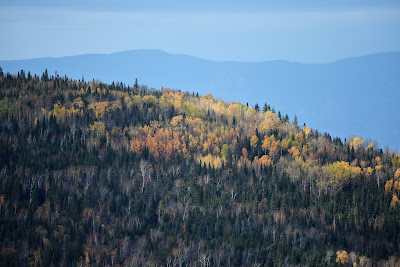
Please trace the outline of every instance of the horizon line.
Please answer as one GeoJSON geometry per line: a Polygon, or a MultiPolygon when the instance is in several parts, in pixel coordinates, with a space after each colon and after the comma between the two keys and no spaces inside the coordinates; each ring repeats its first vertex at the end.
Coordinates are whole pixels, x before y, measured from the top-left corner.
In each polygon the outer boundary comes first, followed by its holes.
{"type": "Polygon", "coordinates": [[[106,53],[88,53],[71,55],[59,56],[51,56],[37,57],[18,59],[0,59],[0,62],[9,61],[24,61],[28,60],[49,59],[60,59],[65,58],[85,56],[102,55],[114,55],[129,52],[149,51],[160,52],[171,55],[179,56],[183,56],[195,58],[201,60],[211,61],[216,62],[221,62],[244,63],[255,63],[276,62],[280,62],[278,61],[284,62],[301,64],[316,65],[322,65],[329,64],[348,59],[359,58],[378,54],[399,53],[400,50],[384,51],[377,52],[359,55],[357,56],[351,56],[339,58],[335,60],[327,62],[311,62],[313,63],[305,62],[295,61],[284,59],[259,60],[258,61],[252,60],[247,61],[235,60],[220,60],[205,58],[200,57],[192,55],[179,53],[173,53],[160,49],[142,48],[140,49],[135,49],[123,50],[114,52],[106,53]]]}

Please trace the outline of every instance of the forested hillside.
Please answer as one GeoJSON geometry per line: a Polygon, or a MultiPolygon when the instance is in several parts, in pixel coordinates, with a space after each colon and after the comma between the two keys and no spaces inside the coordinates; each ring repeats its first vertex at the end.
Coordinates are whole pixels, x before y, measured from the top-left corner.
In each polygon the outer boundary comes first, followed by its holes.
{"type": "Polygon", "coordinates": [[[156,88],[167,87],[198,92],[203,96],[210,92],[215,96],[230,100],[239,100],[250,105],[270,103],[293,119],[296,113],[300,121],[318,128],[322,132],[328,132],[333,136],[345,137],[355,135],[374,140],[383,149],[386,145],[393,149],[400,150],[400,116],[396,116],[400,97],[400,52],[380,53],[354,58],[349,58],[326,64],[307,64],[284,61],[242,62],[225,62],[206,60],[189,56],[171,54],[158,50],[133,50],[110,54],[94,54],[57,58],[44,58],[21,60],[0,61],[0,65],[6,73],[17,74],[22,68],[40,76],[46,68],[51,75],[56,72],[62,76],[66,75],[75,79],[100,79],[106,84],[117,80],[133,86],[136,76],[141,83],[156,88]]]}
{"type": "Polygon", "coordinates": [[[211,94],[203,96],[167,89],[155,90],[139,85],[129,88],[120,83],[104,84],[99,81],[84,82],[61,77],[49,77],[46,71],[40,78],[20,71],[17,76],[0,74],[0,266],[272,266],[373,266],[399,266],[400,218],[400,154],[382,150],[357,137],[342,140],[323,134],[277,112],[267,104],[260,108],[213,98],[211,94]]]}

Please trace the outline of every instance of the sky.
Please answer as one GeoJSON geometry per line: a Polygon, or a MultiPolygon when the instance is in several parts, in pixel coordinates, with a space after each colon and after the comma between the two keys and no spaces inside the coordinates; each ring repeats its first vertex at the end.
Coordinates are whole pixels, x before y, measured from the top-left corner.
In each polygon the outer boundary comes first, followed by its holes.
{"type": "Polygon", "coordinates": [[[135,49],[159,49],[170,53],[191,55],[206,59],[229,61],[252,61],[285,60],[307,63],[328,63],[339,59],[381,52],[400,51],[400,1],[394,0],[381,1],[361,0],[302,0],[263,1],[217,0],[189,1],[185,0],[110,1],[43,0],[1,0],[0,5],[0,60],[45,57],[58,57],[94,53],[110,53],[135,49]]]}

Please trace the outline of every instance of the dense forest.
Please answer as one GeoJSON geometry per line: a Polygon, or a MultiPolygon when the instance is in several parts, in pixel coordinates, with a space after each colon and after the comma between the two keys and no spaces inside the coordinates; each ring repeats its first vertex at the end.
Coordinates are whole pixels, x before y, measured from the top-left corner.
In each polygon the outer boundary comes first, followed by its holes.
{"type": "Polygon", "coordinates": [[[21,71],[16,75],[0,73],[0,266],[400,266],[400,155],[389,150],[383,151],[373,143],[357,137],[342,140],[303,125],[267,105],[253,107],[197,94],[168,89],[155,90],[136,83],[132,88],[121,83],[105,84],[99,81],[78,81],[45,72],[39,77],[21,71]]]}

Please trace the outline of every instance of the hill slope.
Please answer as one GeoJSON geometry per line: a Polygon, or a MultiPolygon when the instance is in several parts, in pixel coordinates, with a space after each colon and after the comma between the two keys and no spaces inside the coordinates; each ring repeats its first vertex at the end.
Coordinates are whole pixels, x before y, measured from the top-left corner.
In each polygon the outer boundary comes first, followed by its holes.
{"type": "Polygon", "coordinates": [[[240,103],[231,103],[205,96],[170,90],[148,90],[145,86],[131,88],[94,82],[85,83],[63,78],[27,77],[21,74],[17,77],[9,75],[0,79],[0,266],[79,266],[84,265],[163,266],[167,265],[210,266],[335,266],[339,263],[347,264],[358,263],[362,266],[398,266],[400,247],[400,154],[380,150],[358,137],[344,142],[306,127],[300,127],[268,109],[263,113],[240,103]]]}
{"type": "Polygon", "coordinates": [[[0,66],[7,72],[16,73],[22,69],[41,75],[46,67],[51,75],[56,71],[61,75],[67,74],[76,79],[81,79],[84,73],[85,80],[100,79],[104,82],[123,81],[132,85],[137,77],[140,83],[156,88],[169,87],[205,94],[211,92],[216,96],[235,101],[248,102],[252,105],[259,103],[261,107],[265,102],[272,103],[277,110],[284,110],[292,119],[296,113],[300,121],[336,136],[345,137],[356,135],[376,140],[381,147],[388,145],[393,149],[400,149],[400,117],[397,109],[400,96],[400,52],[374,54],[357,58],[350,58],[327,64],[305,64],[282,61],[260,62],[220,62],[201,59],[189,56],[169,54],[158,50],[135,50],[106,55],[97,54],[57,58],[47,58],[12,61],[0,61],[0,66]]]}

